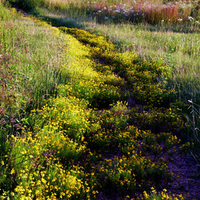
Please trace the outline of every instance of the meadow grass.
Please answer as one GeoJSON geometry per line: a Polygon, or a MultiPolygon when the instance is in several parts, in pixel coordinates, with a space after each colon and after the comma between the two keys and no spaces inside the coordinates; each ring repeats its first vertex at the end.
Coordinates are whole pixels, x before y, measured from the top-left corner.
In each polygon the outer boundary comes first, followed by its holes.
{"type": "Polygon", "coordinates": [[[199,71],[199,62],[200,64],[199,53],[200,51],[198,43],[199,43],[199,34],[197,33],[190,34],[180,33],[175,33],[169,30],[167,31],[149,31],[147,26],[147,30],[142,30],[141,27],[142,26],[122,24],[118,25],[102,25],[90,23],[85,23],[86,29],[91,31],[95,31],[108,36],[114,43],[118,45],[121,51],[131,51],[135,52],[143,58],[146,59],[150,59],[154,58],[158,59],[162,59],[165,64],[172,66],[173,72],[171,79],[171,87],[175,88],[178,93],[178,98],[186,103],[190,98],[195,102],[199,102],[199,89],[200,85],[198,77],[199,71]]]}
{"type": "Polygon", "coordinates": [[[21,122],[22,116],[19,115],[25,110],[39,107],[41,104],[43,99],[54,92],[55,86],[61,80],[60,75],[60,66],[64,60],[62,53],[63,49],[62,47],[63,39],[57,37],[54,29],[46,29],[45,26],[42,26],[31,20],[17,14],[15,9],[7,10],[1,5],[1,20],[0,24],[1,28],[0,40],[1,46],[0,45],[1,81],[1,118],[5,117],[5,121],[12,124],[9,119],[12,114],[14,122],[14,118],[21,122]],[[3,116],[5,112],[7,116],[3,116]]]}
{"type": "Polygon", "coordinates": [[[44,22],[17,14],[15,9],[8,10],[0,4],[2,12],[0,16],[2,20],[1,24],[4,28],[1,40],[1,58],[3,75],[1,81],[1,138],[0,183],[1,187],[0,198],[5,199],[97,199],[103,193],[107,198],[142,199],[185,199],[183,194],[170,194],[165,188],[176,178],[168,166],[169,159],[162,158],[166,154],[173,155],[191,148],[194,141],[186,143],[180,141],[181,134],[187,127],[180,102],[176,101],[175,91],[167,85],[173,69],[162,62],[164,61],[143,59],[135,53],[120,51],[108,38],[75,28],[53,27],[44,22]],[[23,118],[22,110],[27,111],[27,119],[23,118]],[[10,32],[5,28],[9,27],[10,32]]]}

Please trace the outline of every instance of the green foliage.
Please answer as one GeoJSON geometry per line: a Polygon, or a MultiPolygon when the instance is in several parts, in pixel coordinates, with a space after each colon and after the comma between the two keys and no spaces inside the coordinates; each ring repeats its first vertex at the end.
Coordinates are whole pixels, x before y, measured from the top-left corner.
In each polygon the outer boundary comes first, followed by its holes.
{"type": "MultiPolygon", "coordinates": [[[[71,36],[67,36],[70,42],[67,49],[69,62],[67,67],[63,69],[63,72],[68,74],[66,75],[73,81],[69,81],[67,85],[59,86],[58,90],[62,95],[67,96],[71,95],[78,98],[82,98],[88,100],[91,107],[97,107],[99,108],[104,107],[108,107],[112,103],[116,102],[124,97],[128,96],[128,94],[123,94],[119,86],[123,80],[112,72],[108,74],[104,73],[98,73],[95,62],[91,60],[95,51],[94,47],[86,47],[82,46],[80,42],[73,40],[71,36]],[[76,49],[73,47],[76,46],[76,49]]],[[[87,40],[87,43],[93,45],[95,41],[100,47],[105,43],[102,42],[98,43],[99,39],[97,36],[90,34],[85,31],[84,33],[89,36],[84,36],[85,40],[87,40]]],[[[80,31],[80,35],[79,38],[81,42],[83,38],[82,33],[83,31],[80,31]]],[[[68,30],[67,28],[65,29],[61,26],[61,30],[68,30]]],[[[104,46],[109,46],[108,41],[104,46]]],[[[107,41],[103,37],[102,41],[107,41]]],[[[78,30],[74,29],[78,34],[78,30]]],[[[103,52],[104,49],[105,48],[101,48],[103,52]]]]}
{"type": "Polygon", "coordinates": [[[148,107],[140,107],[131,109],[130,114],[130,122],[131,124],[131,120],[136,126],[143,128],[141,129],[150,129],[154,131],[154,132],[167,131],[173,131],[179,132],[180,130],[183,131],[189,125],[187,125],[183,123],[183,119],[185,119],[184,114],[183,116],[182,111],[180,108],[171,106],[173,107],[169,108],[151,108],[151,110],[150,111],[148,107]]]}
{"type": "Polygon", "coordinates": [[[0,11],[1,9],[0,18],[1,20],[5,20],[14,19],[16,16],[17,18],[17,16],[16,12],[14,15],[15,10],[9,10],[4,7],[2,3],[0,3],[0,11]]]}
{"type": "MultiPolygon", "coordinates": [[[[8,29],[0,29],[4,36],[0,38],[3,43],[0,54],[4,56],[1,60],[3,74],[1,84],[1,117],[0,122],[2,126],[1,130],[0,163],[0,185],[2,189],[0,193],[2,199],[75,199],[97,199],[98,192],[115,191],[116,195],[124,197],[127,193],[134,198],[140,193],[142,198],[172,198],[166,192],[156,193],[153,189],[151,194],[147,194],[152,186],[164,187],[174,178],[167,165],[170,158],[176,151],[176,146],[186,150],[189,146],[187,143],[179,146],[180,141],[175,134],[183,126],[182,115],[182,110],[177,108],[177,104],[171,104],[175,101],[174,90],[167,87],[168,79],[171,73],[171,68],[164,65],[161,61],[143,60],[135,54],[128,52],[122,53],[116,52],[115,45],[102,36],[76,29],[61,28],[65,33],[60,33],[58,28],[52,27],[43,22],[24,17],[18,21],[20,31],[13,20],[11,24],[6,22],[1,23],[1,27],[8,26],[11,30],[10,36],[8,29]],[[12,62],[15,58],[21,58],[20,65],[12,62]],[[25,109],[31,113],[26,117],[25,109]],[[160,127],[164,122],[165,126],[160,127]]],[[[183,197],[173,195],[174,199],[183,199],[183,197]]]]}
{"type": "Polygon", "coordinates": [[[29,11],[35,9],[35,8],[43,5],[45,1],[43,0],[7,0],[11,5],[12,3],[12,5],[24,10],[29,11]]]}
{"type": "Polygon", "coordinates": [[[113,159],[105,159],[104,161],[100,162],[100,171],[101,177],[103,182],[105,182],[106,187],[114,187],[114,189],[118,189],[122,193],[130,189],[133,193],[134,192],[138,186],[144,189],[146,187],[147,183],[150,184],[156,180],[156,176],[161,178],[164,174],[163,173],[165,170],[166,172],[165,165],[159,164],[156,165],[150,161],[147,157],[133,155],[128,158],[126,157],[116,157],[112,160],[113,159]]]}
{"type": "Polygon", "coordinates": [[[13,8],[9,10],[2,7],[2,19],[0,22],[0,66],[1,64],[0,73],[0,107],[1,132],[9,131],[12,132],[19,131],[22,125],[27,125],[27,119],[25,111],[29,112],[32,109],[40,106],[44,98],[47,98],[50,94],[55,93],[55,85],[61,80],[59,74],[59,67],[65,58],[57,56],[62,54],[61,46],[56,46],[57,44],[61,44],[64,39],[57,37],[58,29],[52,28],[47,29],[48,25],[27,17],[25,18],[21,15],[13,8]]]}
{"type": "Polygon", "coordinates": [[[86,44],[88,44],[93,47],[96,47],[100,48],[101,51],[108,50],[114,50],[115,48],[115,47],[112,42],[108,41],[105,37],[101,36],[98,36],[94,34],[92,34],[87,31],[79,29],[71,28],[60,27],[60,31],[61,30],[72,35],[78,39],[80,41],[86,44]]]}
{"type": "Polygon", "coordinates": [[[176,194],[178,195],[173,194],[169,194],[167,193],[167,189],[163,189],[163,191],[158,193],[154,188],[153,186],[151,189],[151,191],[149,195],[146,191],[143,192],[144,196],[145,199],[148,200],[160,200],[165,199],[174,200],[183,199],[187,200],[188,198],[183,196],[182,194],[176,194]]]}
{"type": "Polygon", "coordinates": [[[86,107],[87,109],[88,102],[83,99],[81,100],[77,98],[72,96],[67,96],[69,97],[60,97],[53,99],[49,99],[48,103],[39,110],[36,112],[32,111],[33,115],[32,115],[34,122],[34,124],[38,124],[37,128],[42,128],[47,126],[59,131],[63,131],[64,135],[66,135],[71,138],[78,140],[78,139],[82,138],[88,127],[89,121],[88,123],[87,116],[90,113],[85,111],[86,107]]]}
{"type": "MultiPolygon", "coordinates": [[[[124,0],[123,6],[119,1],[105,1],[99,0],[95,2],[91,1],[67,1],[53,0],[55,1],[48,1],[49,6],[57,10],[56,17],[58,19],[62,19],[62,26],[66,24],[63,19],[63,15],[74,23],[73,27],[80,27],[83,29],[97,32],[99,34],[106,35],[119,47],[119,51],[132,51],[136,52],[141,56],[145,58],[154,58],[158,59],[163,58],[163,61],[172,67],[172,76],[168,77],[171,79],[170,86],[171,87],[175,88],[178,98],[186,103],[187,103],[188,99],[195,99],[195,103],[200,100],[199,93],[200,83],[198,77],[199,72],[198,63],[200,62],[199,57],[199,45],[194,45],[198,43],[200,26],[199,18],[200,8],[198,1],[183,2],[165,1],[148,1],[148,3],[124,0]],[[136,24],[139,22],[145,22],[143,23],[136,24]],[[130,23],[132,20],[134,24],[130,23]]],[[[51,19],[52,18],[50,13],[41,11],[47,18],[51,19]]],[[[73,36],[77,35],[73,29],[73,36]]],[[[83,37],[81,33],[79,37],[83,37]]],[[[76,32],[83,32],[81,30],[76,32]]]]}

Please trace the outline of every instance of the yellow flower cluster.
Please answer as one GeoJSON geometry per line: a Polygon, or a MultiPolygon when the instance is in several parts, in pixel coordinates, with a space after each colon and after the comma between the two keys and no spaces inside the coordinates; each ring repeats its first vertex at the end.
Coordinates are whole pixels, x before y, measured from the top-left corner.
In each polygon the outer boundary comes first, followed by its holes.
{"type": "Polygon", "coordinates": [[[12,136],[9,142],[12,142],[12,146],[10,158],[13,162],[12,165],[12,169],[10,173],[12,178],[17,184],[14,190],[13,196],[17,199],[57,199],[59,193],[60,198],[67,199],[73,198],[80,193],[80,191],[85,189],[82,182],[77,176],[82,172],[80,172],[79,168],[72,169],[70,170],[64,169],[63,164],[61,164],[59,160],[66,159],[75,159],[78,154],[83,151],[85,147],[77,144],[65,136],[64,136],[62,132],[54,131],[54,129],[50,127],[45,127],[33,137],[32,132],[24,133],[24,136],[12,136]]]}
{"type": "Polygon", "coordinates": [[[44,126],[46,122],[48,128],[50,128],[59,131],[63,131],[63,134],[68,136],[71,138],[79,139],[81,138],[88,127],[88,123],[87,116],[89,113],[89,111],[84,111],[87,107],[88,102],[84,100],[81,100],[77,98],[72,96],[67,96],[69,97],[59,97],[55,99],[52,98],[48,100],[48,105],[42,107],[42,108],[38,113],[37,111],[36,120],[36,124],[40,125],[40,122],[42,122],[42,126],[44,126]]]}
{"type": "Polygon", "coordinates": [[[143,60],[135,54],[127,52],[123,53],[116,53],[113,46],[107,41],[99,42],[99,37],[84,30],[72,29],[61,27],[61,30],[71,34],[81,41],[89,45],[92,57],[96,59],[100,58],[101,61],[109,65],[109,66],[98,66],[98,70],[106,72],[109,71],[117,73],[125,79],[124,83],[128,82],[128,86],[133,92],[134,97],[139,101],[144,104],[150,105],[158,107],[164,106],[168,106],[170,102],[175,96],[175,91],[168,88],[167,85],[167,78],[171,73],[171,68],[163,65],[162,61],[157,61],[153,60],[151,61],[143,60]],[[93,42],[95,38],[96,42],[93,42]],[[109,44],[111,48],[108,48],[109,44]],[[106,70],[107,67],[110,70],[106,70]],[[103,70],[99,68],[103,68],[103,70]]]}
{"type": "Polygon", "coordinates": [[[105,39],[106,38],[102,36],[98,36],[87,31],[79,29],[73,28],[60,27],[60,30],[66,32],[64,33],[68,33],[72,35],[80,41],[86,44],[88,44],[92,46],[93,47],[98,47],[100,51],[105,50],[114,50],[115,48],[114,44],[111,42],[105,39]]]}
{"type": "Polygon", "coordinates": [[[181,194],[176,194],[178,195],[172,194],[168,194],[166,189],[163,189],[163,191],[159,193],[157,193],[155,189],[153,188],[155,187],[151,187],[151,194],[149,194],[145,191],[143,192],[144,198],[146,200],[154,199],[157,200],[182,200],[186,198],[181,194]]]}
{"type": "MultiPolygon", "coordinates": [[[[156,196],[160,198],[172,198],[164,191],[158,195],[153,187],[151,195],[144,190],[149,189],[159,181],[168,182],[171,174],[168,170],[167,161],[160,156],[164,153],[176,151],[172,148],[181,141],[172,133],[173,129],[183,125],[179,111],[170,107],[170,100],[174,95],[174,91],[168,89],[166,83],[166,77],[170,73],[170,69],[155,61],[142,61],[136,54],[128,53],[117,53],[113,44],[103,37],[81,30],[61,27],[60,30],[70,34],[65,34],[67,63],[62,67],[61,74],[63,83],[57,87],[57,95],[46,100],[41,108],[31,111],[30,120],[31,130],[22,130],[20,134],[10,136],[7,142],[10,149],[9,161],[5,160],[1,162],[2,167],[8,166],[10,178],[14,184],[12,191],[7,193],[14,199],[96,199],[98,194],[99,190],[117,190],[120,195],[127,193],[133,196],[138,191],[144,191],[143,197],[147,199],[156,196]],[[143,105],[133,108],[134,103],[127,103],[128,97],[143,105]],[[169,124],[159,129],[159,124],[169,124]],[[87,44],[85,47],[82,43],[87,44]]],[[[52,28],[56,34],[60,32],[56,28],[52,28]]],[[[1,198],[7,198],[5,193],[1,198]]]]}
{"type": "Polygon", "coordinates": [[[65,96],[69,96],[70,95],[74,96],[78,98],[85,99],[89,101],[90,106],[95,107],[105,106],[107,103],[107,107],[111,103],[115,102],[122,98],[122,93],[119,87],[123,82],[121,78],[113,73],[106,74],[100,73],[95,70],[95,62],[91,60],[91,55],[90,48],[84,46],[79,42],[69,35],[66,36],[68,43],[67,49],[68,55],[68,60],[67,66],[63,69],[62,74],[68,78],[68,84],[59,87],[59,92],[65,96]]]}

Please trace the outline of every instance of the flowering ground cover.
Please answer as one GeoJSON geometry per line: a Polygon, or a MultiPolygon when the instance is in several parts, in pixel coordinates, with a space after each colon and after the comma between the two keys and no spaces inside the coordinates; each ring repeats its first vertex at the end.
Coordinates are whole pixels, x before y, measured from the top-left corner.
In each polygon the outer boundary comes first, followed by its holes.
{"type": "Polygon", "coordinates": [[[185,102],[185,103],[192,99],[192,101],[198,104],[199,100],[199,81],[198,77],[199,71],[199,30],[200,30],[199,17],[200,10],[199,1],[177,1],[153,0],[149,1],[139,0],[134,1],[126,0],[109,0],[105,1],[101,0],[94,1],[90,0],[79,1],[73,0],[46,0],[44,7],[48,9],[41,8],[37,11],[40,16],[50,20],[58,26],[76,27],[77,28],[81,27],[86,30],[94,31],[108,37],[116,44],[117,44],[120,51],[133,51],[145,58],[154,58],[158,59],[163,58],[163,61],[172,67],[173,71],[170,84],[178,93],[178,98],[185,102]]]}
{"type": "MultiPolygon", "coordinates": [[[[176,98],[185,103],[184,112],[187,116],[188,120],[191,125],[188,132],[183,135],[191,142],[195,142],[195,147],[193,150],[193,156],[199,161],[199,126],[200,122],[199,117],[199,106],[200,96],[199,90],[200,86],[199,77],[199,65],[200,61],[199,52],[200,52],[199,45],[199,1],[169,1],[153,0],[149,1],[109,0],[105,1],[101,0],[94,1],[58,0],[47,0],[43,8],[37,8],[36,12],[38,16],[57,26],[63,26],[80,28],[100,35],[104,35],[112,41],[117,46],[117,52],[134,52],[145,60],[159,60],[162,58],[161,62],[171,67],[171,74],[167,78],[168,86],[176,91],[176,98]]],[[[148,85],[142,85],[135,88],[135,92],[139,91],[148,85]]],[[[144,90],[138,97],[142,98],[147,94],[144,90]]],[[[150,87],[155,87],[159,88],[161,86],[155,84],[150,87]]],[[[153,95],[160,95],[159,89],[153,95]]],[[[99,65],[98,69],[103,68],[99,65]]],[[[147,71],[146,76],[150,75],[147,71]]],[[[106,64],[104,66],[106,71],[106,64]]],[[[151,88],[148,90],[152,92],[151,88]]],[[[173,94],[167,94],[173,96],[173,94]]]]}
{"type": "MultiPolygon", "coordinates": [[[[34,106],[23,107],[27,115],[26,123],[21,123],[17,129],[1,128],[1,136],[5,136],[4,141],[1,145],[0,181],[1,189],[0,194],[2,199],[150,199],[187,199],[187,194],[183,191],[172,194],[168,192],[169,184],[177,178],[170,169],[169,164],[174,155],[178,155],[190,148],[192,144],[181,141],[181,134],[187,126],[182,110],[182,103],[176,100],[175,91],[168,87],[168,78],[171,72],[171,68],[156,60],[149,61],[141,59],[138,55],[128,52],[120,53],[116,51],[115,45],[104,37],[96,35],[80,29],[72,29],[64,27],[56,28],[38,20],[36,20],[30,24],[37,27],[45,27],[44,32],[49,31],[56,38],[62,36],[62,51],[59,56],[64,56],[64,62],[59,63],[58,78],[53,80],[51,87],[53,91],[46,94],[41,92],[40,94],[45,96],[40,104],[36,102],[34,106]]],[[[2,120],[7,115],[6,111],[1,113],[2,120]]],[[[43,76],[42,83],[47,81],[49,77],[43,76]]],[[[15,15],[11,11],[5,10],[9,15],[15,15]]],[[[14,115],[12,120],[17,120],[14,115]]],[[[4,104],[0,104],[3,109],[4,104]]],[[[46,47],[53,48],[51,45],[46,47]]]]}

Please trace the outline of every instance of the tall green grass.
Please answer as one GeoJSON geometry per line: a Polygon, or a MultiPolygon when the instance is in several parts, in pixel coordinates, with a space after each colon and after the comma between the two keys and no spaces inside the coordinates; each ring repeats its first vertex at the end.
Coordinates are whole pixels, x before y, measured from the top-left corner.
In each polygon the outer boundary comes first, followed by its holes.
{"type": "Polygon", "coordinates": [[[17,14],[15,9],[9,10],[5,9],[0,3],[0,8],[1,12],[0,17],[1,18],[0,25],[0,87],[0,106],[1,110],[0,114],[1,120],[1,131],[5,131],[4,127],[10,127],[12,131],[15,124],[19,124],[23,123],[22,119],[24,118],[24,111],[30,111],[30,109],[37,108],[41,105],[43,99],[54,93],[55,87],[60,80],[60,67],[64,61],[64,57],[62,56],[63,46],[63,38],[57,36],[55,30],[39,25],[37,21],[26,18],[19,14],[17,14]]]}

